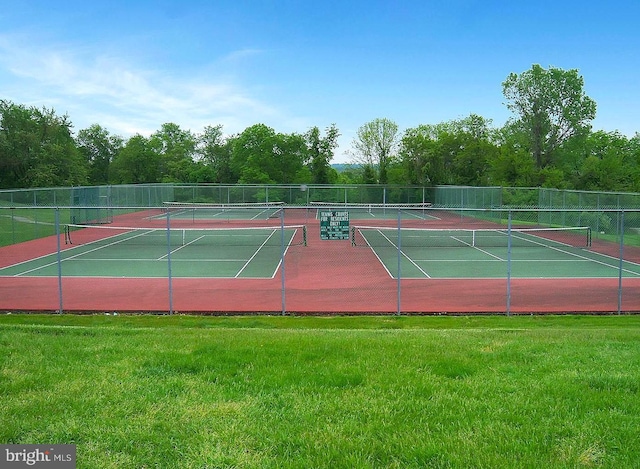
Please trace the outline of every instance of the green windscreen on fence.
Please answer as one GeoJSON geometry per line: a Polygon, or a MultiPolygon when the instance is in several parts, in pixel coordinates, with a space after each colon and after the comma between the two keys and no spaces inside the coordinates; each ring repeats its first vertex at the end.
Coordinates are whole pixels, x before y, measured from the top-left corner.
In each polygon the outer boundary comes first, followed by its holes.
{"type": "Polygon", "coordinates": [[[473,208],[496,208],[502,206],[502,187],[481,187],[459,186],[437,186],[434,191],[434,204],[439,207],[460,208],[464,208],[468,209],[473,208]]]}

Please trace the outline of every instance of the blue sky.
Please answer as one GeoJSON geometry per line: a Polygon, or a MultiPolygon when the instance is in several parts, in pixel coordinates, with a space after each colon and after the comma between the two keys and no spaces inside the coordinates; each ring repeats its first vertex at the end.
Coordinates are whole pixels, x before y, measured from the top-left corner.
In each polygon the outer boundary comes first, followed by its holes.
{"type": "Polygon", "coordinates": [[[409,1],[203,1],[175,0],[143,1],[0,1],[0,98],[30,106],[53,108],[59,114],[68,114],[76,131],[96,123],[125,138],[137,133],[149,135],[170,121],[199,134],[206,125],[222,124],[226,134],[235,134],[256,123],[263,123],[282,133],[304,132],[314,125],[324,129],[334,122],[342,134],[334,162],[344,162],[358,127],[378,117],[396,121],[401,131],[422,124],[433,124],[478,114],[501,126],[511,115],[504,104],[501,85],[510,73],[522,73],[534,64],[579,70],[585,81],[585,91],[598,105],[594,130],[619,131],[629,137],[640,131],[640,1],[499,1],[493,0],[409,1]]]}

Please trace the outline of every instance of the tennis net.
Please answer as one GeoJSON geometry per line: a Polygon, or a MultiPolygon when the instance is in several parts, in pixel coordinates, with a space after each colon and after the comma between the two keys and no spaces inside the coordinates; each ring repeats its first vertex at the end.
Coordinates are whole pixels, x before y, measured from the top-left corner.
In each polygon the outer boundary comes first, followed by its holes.
{"type": "Polygon", "coordinates": [[[353,226],[351,236],[352,246],[381,247],[422,247],[426,248],[435,247],[443,247],[447,248],[456,247],[506,247],[510,244],[515,247],[553,247],[566,246],[584,248],[591,246],[591,228],[585,227],[542,228],[518,229],[450,229],[401,228],[383,227],[353,226]]]}
{"type": "Polygon", "coordinates": [[[254,203],[201,203],[179,202],[163,202],[163,208],[166,214],[172,218],[185,219],[191,218],[200,219],[232,218],[239,219],[263,219],[276,218],[280,216],[284,206],[284,202],[254,203]]]}
{"type": "Polygon", "coordinates": [[[410,203],[406,204],[398,203],[347,203],[343,204],[337,203],[311,202],[310,207],[320,210],[333,210],[348,211],[351,218],[362,218],[373,219],[377,218],[390,219],[394,219],[399,216],[404,219],[426,219],[434,217],[427,214],[428,210],[432,208],[431,203],[410,203]]]}
{"type": "Polygon", "coordinates": [[[286,245],[307,245],[307,225],[288,225],[281,227],[204,228],[151,228],[81,225],[65,225],[65,243],[77,245],[90,244],[98,246],[115,245],[136,247],[145,246],[168,246],[175,247],[195,245],[220,246],[281,246],[283,233],[286,245]]]}

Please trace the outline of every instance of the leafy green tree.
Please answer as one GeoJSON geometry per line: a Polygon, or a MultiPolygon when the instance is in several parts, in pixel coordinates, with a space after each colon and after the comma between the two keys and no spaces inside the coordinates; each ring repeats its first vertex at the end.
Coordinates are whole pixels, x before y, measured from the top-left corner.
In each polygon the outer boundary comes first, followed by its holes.
{"type": "Polygon", "coordinates": [[[110,178],[113,183],[122,184],[155,183],[160,181],[162,177],[161,168],[162,164],[161,155],[151,144],[149,140],[140,134],[136,134],[127,140],[124,146],[116,156],[112,164],[110,174],[110,178]]]}
{"type": "Polygon", "coordinates": [[[373,169],[377,167],[377,181],[381,184],[386,184],[388,180],[387,175],[388,166],[394,157],[397,149],[398,141],[398,127],[396,123],[386,118],[378,118],[366,123],[357,130],[357,135],[352,144],[353,151],[352,156],[354,162],[373,169]]]}
{"type": "Polygon", "coordinates": [[[473,114],[466,118],[433,125],[422,125],[405,131],[401,141],[400,156],[410,183],[425,185],[454,184],[477,185],[487,184],[489,160],[497,154],[498,148],[493,141],[495,131],[490,127],[491,121],[473,114]]]}
{"type": "Polygon", "coordinates": [[[57,116],[54,110],[45,108],[40,109],[33,107],[29,108],[6,101],[0,101],[0,185],[4,187],[46,187],[66,185],[81,185],[87,183],[87,167],[76,147],[71,131],[72,125],[67,115],[57,116]]]}
{"type": "Polygon", "coordinates": [[[33,110],[20,105],[14,104],[8,101],[2,100],[0,106],[0,187],[9,188],[27,187],[30,181],[27,180],[27,173],[36,158],[38,143],[38,124],[33,118],[33,110]]]}
{"type": "Polygon", "coordinates": [[[632,178],[636,164],[634,160],[631,142],[623,135],[617,132],[609,132],[600,131],[590,134],[584,141],[584,148],[586,157],[580,170],[576,185],[577,189],[594,190],[617,191],[631,190],[634,186],[632,178]]]}
{"type": "Polygon", "coordinates": [[[347,165],[343,170],[337,173],[337,178],[335,183],[340,184],[355,184],[362,183],[362,170],[358,167],[347,165]]]}
{"type": "Polygon", "coordinates": [[[511,73],[503,83],[503,93],[507,101],[507,107],[516,114],[514,122],[527,137],[527,148],[539,169],[554,163],[553,154],[567,139],[581,132],[587,132],[590,128],[590,122],[595,118],[596,104],[583,90],[584,82],[576,69],[564,70],[552,67],[545,69],[535,63],[531,69],[520,74],[511,73]]]}
{"type": "Polygon", "coordinates": [[[311,173],[306,169],[304,164],[308,159],[308,149],[303,135],[293,133],[291,134],[276,134],[276,144],[274,147],[274,155],[280,164],[280,174],[275,173],[281,177],[281,184],[294,183],[307,183],[311,182],[311,173]]]}
{"type": "Polygon", "coordinates": [[[203,161],[197,161],[190,166],[190,171],[188,179],[188,182],[193,183],[210,183],[215,180],[216,176],[215,172],[211,166],[205,164],[203,161]]]}
{"type": "Polygon", "coordinates": [[[275,183],[277,179],[273,179],[271,175],[276,176],[275,159],[274,150],[276,135],[273,129],[263,124],[256,124],[246,129],[234,139],[232,152],[231,165],[232,170],[238,177],[238,182],[243,183],[275,183]]]}
{"type": "Polygon", "coordinates": [[[526,148],[526,137],[513,122],[507,122],[498,132],[498,144],[499,150],[489,162],[488,175],[488,181],[489,185],[524,187],[529,187],[537,185],[538,173],[534,161],[526,148]]]}
{"type": "Polygon", "coordinates": [[[203,133],[197,137],[197,142],[196,153],[199,157],[200,161],[211,170],[211,180],[206,182],[227,183],[234,183],[238,180],[233,174],[231,166],[232,139],[225,139],[223,133],[223,125],[217,125],[215,126],[206,126],[203,133]]]}
{"type": "Polygon", "coordinates": [[[231,170],[238,175],[238,183],[275,183],[280,184],[310,182],[307,180],[300,180],[301,175],[306,175],[303,171],[303,166],[308,156],[308,150],[303,136],[296,134],[280,134],[264,124],[257,124],[246,129],[233,140],[231,163],[231,170]]]}
{"type": "Polygon", "coordinates": [[[160,130],[151,135],[149,141],[150,147],[159,154],[161,165],[160,171],[162,182],[189,182],[189,176],[193,169],[196,144],[196,138],[190,131],[181,129],[177,124],[171,123],[164,123],[160,130]]]}
{"type": "Polygon", "coordinates": [[[636,192],[640,192],[640,132],[636,132],[636,134],[629,141],[630,156],[632,160],[632,166],[633,168],[630,172],[631,186],[630,184],[629,190],[636,192]]]}
{"type": "Polygon", "coordinates": [[[465,141],[459,149],[454,158],[452,165],[452,171],[455,176],[455,183],[463,185],[480,186],[487,185],[488,181],[488,171],[489,161],[499,153],[499,148],[487,141],[470,139],[465,141]]]}
{"type": "Polygon", "coordinates": [[[491,121],[473,113],[468,117],[450,122],[450,132],[454,141],[451,165],[451,170],[455,184],[479,186],[488,184],[488,171],[489,161],[496,156],[499,150],[495,143],[496,137],[496,132],[491,126],[491,121]]]}
{"type": "Polygon", "coordinates": [[[93,124],[89,128],[80,130],[76,138],[77,147],[81,154],[87,162],[89,174],[88,179],[88,183],[94,185],[100,185],[109,183],[109,168],[116,155],[123,147],[123,140],[121,136],[112,135],[105,129],[98,124],[93,124]]]}
{"type": "Polygon", "coordinates": [[[312,127],[304,136],[308,148],[310,161],[309,164],[312,176],[312,182],[318,184],[328,184],[333,182],[337,179],[337,175],[330,163],[334,156],[334,152],[338,145],[337,139],[339,138],[340,134],[335,124],[333,124],[325,130],[325,137],[321,137],[319,127],[312,127]]]}
{"type": "Polygon", "coordinates": [[[436,126],[430,125],[421,125],[415,128],[411,128],[407,129],[401,139],[400,150],[399,154],[405,170],[407,183],[428,186],[442,184],[446,183],[445,167],[443,155],[438,150],[438,131],[436,126]]]}

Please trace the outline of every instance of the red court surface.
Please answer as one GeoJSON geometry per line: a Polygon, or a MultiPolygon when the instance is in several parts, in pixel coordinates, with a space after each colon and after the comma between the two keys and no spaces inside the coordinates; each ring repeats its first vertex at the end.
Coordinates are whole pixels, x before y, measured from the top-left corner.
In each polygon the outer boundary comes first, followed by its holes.
{"type": "MultiPolygon", "coordinates": [[[[308,246],[290,246],[286,254],[284,269],[271,279],[172,279],[170,290],[168,278],[0,277],[0,311],[58,311],[62,302],[62,311],[88,313],[92,312],[247,314],[255,313],[278,314],[285,312],[289,314],[462,314],[612,313],[640,313],[640,278],[622,278],[622,290],[617,278],[525,279],[512,279],[508,287],[507,279],[405,279],[399,282],[390,276],[370,249],[354,248],[348,240],[332,241],[319,239],[319,222],[301,211],[298,217],[288,215],[287,224],[304,223],[308,225],[308,246]]],[[[56,251],[56,238],[46,238],[0,249],[0,268],[56,251]]],[[[615,251],[616,247],[603,244],[598,249],[615,251]]]]}

